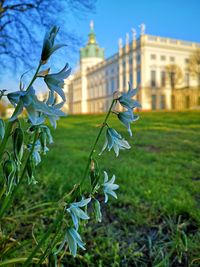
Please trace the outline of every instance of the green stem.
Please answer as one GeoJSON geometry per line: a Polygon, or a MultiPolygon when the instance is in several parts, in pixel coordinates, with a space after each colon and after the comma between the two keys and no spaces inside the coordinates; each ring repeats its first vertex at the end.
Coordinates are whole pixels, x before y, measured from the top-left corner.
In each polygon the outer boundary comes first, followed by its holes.
{"type": "Polygon", "coordinates": [[[38,138],[38,133],[39,129],[38,127],[35,133],[34,140],[32,145],[31,150],[27,157],[26,158],[24,166],[19,182],[14,189],[13,192],[5,197],[2,205],[0,211],[0,219],[2,218],[6,211],[9,207],[11,203],[11,202],[16,194],[18,190],[19,186],[24,178],[26,171],[27,165],[29,158],[32,154],[33,153],[35,144],[38,138]]]}
{"type": "MultiPolygon", "coordinates": [[[[80,186],[82,185],[85,179],[86,179],[90,164],[92,155],[93,155],[95,149],[100,137],[103,130],[106,125],[106,123],[112,110],[114,103],[115,105],[116,100],[114,99],[112,102],[108,111],[101,127],[93,145],[90,153],[88,157],[88,160],[83,177],[79,185],[80,186]]],[[[32,259],[36,254],[41,247],[43,243],[47,240],[52,232],[52,231],[56,229],[58,223],[63,219],[64,213],[63,213],[59,215],[59,216],[43,236],[33,251],[30,255],[28,259],[24,264],[23,267],[26,267],[31,263],[32,259]]],[[[45,259],[46,257],[47,256],[43,254],[43,256],[39,259],[45,259]]],[[[70,200],[73,201],[76,196],[77,195],[73,195],[73,199],[70,200]]],[[[57,236],[57,232],[56,232],[54,237],[53,239],[57,236]]],[[[45,252],[48,250],[49,250],[49,246],[48,246],[45,252]]]]}
{"type": "Polygon", "coordinates": [[[38,65],[38,66],[34,75],[27,88],[26,91],[29,91],[32,85],[37,77],[37,75],[42,64],[41,65],[41,61],[38,65]]]}
{"type": "MultiPolygon", "coordinates": [[[[0,147],[0,160],[1,160],[6,146],[7,142],[12,130],[12,126],[14,122],[9,122],[7,126],[5,134],[0,147]]],[[[15,189],[12,194],[12,196],[9,195],[5,197],[5,198],[0,211],[0,217],[1,219],[3,215],[7,209],[10,203],[17,191],[19,183],[15,188],[15,189]]],[[[32,85],[37,77],[37,75],[42,64],[41,63],[41,62],[39,63],[34,75],[27,88],[26,91],[29,91],[32,85]]],[[[30,154],[32,154],[33,150],[29,155],[27,158],[26,162],[21,178],[23,178],[26,172],[26,167],[30,154]]],[[[15,113],[19,105],[19,103],[15,109],[14,113],[15,113]]],[[[34,149],[34,145],[33,144],[32,150],[34,149]]]]}
{"type": "MultiPolygon", "coordinates": [[[[13,265],[25,262],[27,258],[15,258],[8,260],[1,262],[0,261],[0,266],[6,266],[4,267],[9,266],[13,266],[13,265]]],[[[33,258],[33,262],[35,263],[39,260],[37,258],[33,258]]]]}
{"type": "Polygon", "coordinates": [[[104,120],[97,136],[95,140],[94,144],[88,157],[88,161],[85,169],[83,177],[80,183],[80,187],[82,185],[87,176],[88,171],[89,169],[92,156],[95,151],[95,149],[100,137],[103,130],[106,125],[106,123],[112,110],[113,106],[116,101],[114,98],[113,100],[108,111],[106,116],[104,120]]]}
{"type": "Polygon", "coordinates": [[[56,239],[58,235],[62,229],[61,227],[62,225],[62,220],[61,220],[59,225],[58,225],[57,229],[52,238],[50,243],[47,247],[43,254],[42,254],[38,263],[38,265],[42,263],[49,255],[56,244],[57,240],[56,239]]]}
{"type": "Polygon", "coordinates": [[[63,219],[64,213],[62,213],[64,212],[60,213],[56,220],[54,222],[49,228],[43,236],[42,238],[37,245],[28,258],[24,263],[22,266],[23,267],[28,267],[32,262],[32,260],[34,256],[38,251],[46,240],[47,240],[50,235],[58,226],[59,222],[63,219]]]}
{"type": "Polygon", "coordinates": [[[6,146],[8,139],[12,130],[12,126],[14,122],[8,122],[8,125],[7,125],[4,137],[1,143],[0,150],[0,160],[1,160],[6,146]]]}

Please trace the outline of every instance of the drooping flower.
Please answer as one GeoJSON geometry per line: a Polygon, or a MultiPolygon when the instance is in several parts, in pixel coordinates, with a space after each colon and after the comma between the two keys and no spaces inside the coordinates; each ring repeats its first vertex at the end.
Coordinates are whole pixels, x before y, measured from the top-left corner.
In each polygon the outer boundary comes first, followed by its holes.
{"type": "Polygon", "coordinates": [[[136,89],[132,89],[132,87],[130,83],[129,84],[129,90],[127,92],[123,92],[121,96],[118,99],[119,103],[129,111],[132,116],[133,110],[133,109],[137,107],[138,108],[142,107],[141,106],[140,103],[136,100],[132,99],[132,97],[136,95],[138,91],[137,87],[136,89]]]}
{"type": "Polygon", "coordinates": [[[86,198],[88,199],[82,199],[81,201],[77,202],[71,203],[69,208],[67,210],[71,215],[74,225],[77,231],[79,224],[79,219],[88,220],[89,218],[89,217],[86,212],[81,209],[83,207],[87,206],[87,205],[91,200],[91,198],[86,198]]]}
{"type": "Polygon", "coordinates": [[[114,174],[109,182],[108,179],[108,175],[106,171],[104,171],[104,182],[102,186],[103,186],[103,189],[105,197],[105,204],[108,200],[108,195],[110,195],[115,198],[117,199],[117,196],[115,192],[113,191],[116,190],[120,187],[118,186],[120,185],[114,184],[115,180],[115,176],[114,174]]]}
{"type": "Polygon", "coordinates": [[[51,28],[50,31],[47,32],[44,38],[42,52],[41,56],[41,60],[42,64],[45,64],[51,55],[57,50],[66,45],[61,44],[55,45],[54,46],[55,38],[59,30],[59,28],[55,26],[51,28]]]}
{"type": "Polygon", "coordinates": [[[14,105],[16,108],[11,118],[10,117],[10,121],[14,121],[21,114],[23,110],[23,108],[25,108],[28,114],[29,119],[33,125],[38,125],[44,122],[45,118],[45,116],[49,118],[50,121],[53,125],[55,128],[55,118],[57,119],[61,116],[65,116],[65,113],[61,111],[57,105],[48,106],[45,102],[38,100],[36,94],[35,96],[35,91],[32,86],[29,91],[18,91],[11,93],[10,92],[7,96],[12,105],[14,105]]]}
{"type": "MultiPolygon", "coordinates": [[[[34,148],[32,152],[32,158],[34,159],[35,165],[36,166],[41,162],[41,158],[40,154],[42,150],[40,140],[37,140],[35,143],[34,148]]],[[[32,144],[27,144],[29,145],[27,147],[30,152],[32,149],[32,144]]]]}
{"type": "Polygon", "coordinates": [[[79,234],[76,229],[72,228],[67,228],[67,230],[64,238],[63,241],[58,249],[59,250],[55,253],[58,254],[60,252],[66,243],[68,244],[70,252],[73,256],[74,257],[76,256],[77,252],[77,247],[78,245],[81,249],[85,250],[84,244],[82,240],[80,235],[79,234]]]}
{"type": "Polygon", "coordinates": [[[50,90],[50,91],[55,92],[65,101],[65,95],[62,89],[64,85],[64,79],[65,79],[70,75],[71,71],[71,69],[67,63],[64,68],[59,72],[54,74],[48,74],[44,76],[44,80],[50,90]]]}
{"type": "Polygon", "coordinates": [[[131,148],[127,141],[123,138],[121,136],[117,131],[112,128],[110,128],[108,127],[106,131],[106,137],[105,142],[101,151],[99,155],[101,155],[106,148],[108,148],[108,152],[109,151],[113,148],[117,157],[119,154],[119,150],[122,149],[129,149],[131,148]]]}
{"type": "Polygon", "coordinates": [[[132,114],[128,111],[124,111],[126,112],[119,112],[117,115],[119,119],[122,123],[123,124],[124,124],[128,131],[130,135],[131,136],[132,136],[132,132],[130,127],[130,123],[131,123],[139,119],[139,116],[134,114],[132,114]]]}

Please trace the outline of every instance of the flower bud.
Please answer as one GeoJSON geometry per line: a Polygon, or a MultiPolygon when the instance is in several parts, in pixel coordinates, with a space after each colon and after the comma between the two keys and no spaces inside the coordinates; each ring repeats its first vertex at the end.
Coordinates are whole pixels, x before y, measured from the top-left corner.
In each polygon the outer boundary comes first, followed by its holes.
{"type": "Polygon", "coordinates": [[[41,62],[42,64],[46,64],[46,63],[50,57],[55,51],[64,46],[63,44],[54,45],[55,38],[58,32],[59,28],[55,26],[53,27],[52,27],[50,31],[46,33],[43,43],[43,45],[41,57],[41,62]]]}
{"type": "Polygon", "coordinates": [[[35,163],[33,158],[31,156],[28,160],[27,165],[27,170],[28,184],[36,184],[37,182],[35,179],[34,175],[35,171],[35,163]]]}
{"type": "Polygon", "coordinates": [[[47,136],[45,132],[43,130],[40,134],[40,140],[42,151],[45,155],[48,150],[47,145],[47,136]]]}
{"type": "Polygon", "coordinates": [[[9,194],[11,190],[13,182],[15,177],[16,169],[16,165],[14,161],[15,160],[10,159],[8,160],[6,160],[3,164],[3,175],[5,179],[7,188],[7,194],[9,194]]]}
{"type": "Polygon", "coordinates": [[[21,162],[22,157],[23,155],[23,151],[24,137],[23,130],[20,128],[16,128],[14,131],[13,136],[12,134],[13,143],[13,147],[14,155],[17,161],[20,162],[21,162]]]}

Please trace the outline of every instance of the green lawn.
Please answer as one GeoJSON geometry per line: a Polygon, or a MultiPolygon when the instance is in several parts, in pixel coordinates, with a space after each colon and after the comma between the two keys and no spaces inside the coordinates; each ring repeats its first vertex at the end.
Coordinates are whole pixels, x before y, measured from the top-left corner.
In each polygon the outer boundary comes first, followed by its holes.
{"type": "MultiPolygon", "coordinates": [[[[109,152],[105,151],[102,156],[98,156],[104,141],[104,135],[100,141],[96,154],[102,173],[105,169],[110,175],[116,174],[116,181],[120,186],[117,200],[109,198],[109,205],[103,205],[103,223],[90,222],[87,227],[82,227],[83,235],[87,248],[85,252],[79,250],[81,256],[75,259],[67,255],[63,257],[63,262],[70,262],[69,266],[151,266],[155,267],[174,266],[200,266],[200,233],[198,229],[200,225],[200,157],[200,112],[158,112],[154,113],[140,113],[140,120],[132,124],[133,137],[129,138],[127,131],[112,115],[108,123],[120,132],[130,142],[131,150],[121,151],[117,159],[113,151],[109,152]]],[[[41,165],[37,170],[38,185],[20,193],[20,198],[22,202],[29,198],[29,205],[38,201],[55,201],[69,191],[72,187],[82,176],[92,144],[105,115],[88,115],[84,116],[70,116],[59,121],[57,130],[52,132],[55,142],[50,148],[41,165]]],[[[99,198],[103,203],[103,195],[99,198]]]]}
{"type": "MultiPolygon", "coordinates": [[[[128,151],[122,151],[117,159],[114,152],[105,152],[101,157],[97,156],[105,140],[100,140],[96,155],[99,160],[101,171],[106,170],[110,175],[115,174],[120,188],[118,192],[118,200],[111,200],[109,205],[104,207],[104,219],[101,224],[91,225],[92,237],[89,232],[85,239],[89,243],[86,255],[89,262],[96,261],[99,265],[93,266],[128,266],[132,263],[138,262],[138,266],[142,266],[141,259],[147,260],[148,236],[158,243],[164,238],[171,239],[175,238],[177,225],[184,222],[183,230],[189,238],[189,253],[183,256],[182,263],[188,254],[190,261],[199,255],[198,250],[199,235],[195,233],[197,241],[193,242],[195,229],[200,225],[200,172],[199,168],[200,164],[199,154],[200,150],[200,112],[162,113],[141,113],[140,120],[131,125],[134,133],[131,140],[126,130],[114,117],[108,122],[128,139],[132,149],[128,151]],[[176,229],[170,230],[170,223],[176,229]],[[114,264],[112,258],[116,257],[114,264]]],[[[94,115],[92,116],[71,116],[60,121],[57,131],[53,132],[55,143],[39,168],[38,179],[45,184],[45,197],[53,200],[60,197],[65,192],[82,176],[90,149],[99,127],[105,115],[94,115]]],[[[159,244],[153,244],[152,261],[154,261],[159,249],[159,244]]]]}

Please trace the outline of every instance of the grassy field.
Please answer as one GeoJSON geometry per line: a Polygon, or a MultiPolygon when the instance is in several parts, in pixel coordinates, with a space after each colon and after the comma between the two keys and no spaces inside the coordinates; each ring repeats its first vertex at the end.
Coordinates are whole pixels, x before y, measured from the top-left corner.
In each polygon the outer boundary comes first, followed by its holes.
{"type": "MultiPolygon", "coordinates": [[[[157,267],[178,266],[200,266],[200,233],[199,229],[200,223],[200,159],[200,112],[162,112],[154,113],[140,113],[140,120],[132,124],[133,136],[130,140],[125,128],[113,117],[109,120],[109,124],[120,132],[129,141],[132,150],[120,151],[120,156],[116,158],[114,152],[104,152],[100,158],[98,155],[104,142],[104,137],[100,140],[96,155],[99,161],[102,172],[106,170],[110,175],[116,174],[116,181],[120,187],[117,193],[119,198],[110,200],[109,205],[103,206],[103,223],[90,222],[87,227],[83,227],[84,237],[87,248],[86,252],[80,251],[80,255],[75,259],[68,255],[63,257],[63,264],[68,261],[69,266],[149,266],[157,267]]],[[[37,173],[38,185],[20,193],[19,198],[30,206],[38,201],[55,201],[65,194],[82,177],[89,152],[100,125],[105,115],[70,116],[59,121],[57,130],[52,132],[55,142],[39,167],[37,173]]],[[[103,200],[102,195],[99,200],[103,200]]]]}

